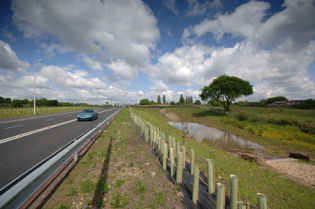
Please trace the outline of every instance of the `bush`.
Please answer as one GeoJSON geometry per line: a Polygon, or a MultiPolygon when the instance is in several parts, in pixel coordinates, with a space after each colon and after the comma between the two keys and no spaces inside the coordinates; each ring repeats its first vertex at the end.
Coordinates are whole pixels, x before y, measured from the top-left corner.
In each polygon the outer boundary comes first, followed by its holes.
{"type": "Polygon", "coordinates": [[[236,119],[238,119],[240,121],[244,121],[249,119],[248,113],[247,115],[245,112],[240,112],[236,115],[236,119]]]}
{"type": "Polygon", "coordinates": [[[175,102],[173,101],[170,102],[171,105],[175,105],[175,102]]]}
{"type": "Polygon", "coordinates": [[[201,105],[201,101],[200,100],[196,100],[194,104],[199,105],[201,105]]]}

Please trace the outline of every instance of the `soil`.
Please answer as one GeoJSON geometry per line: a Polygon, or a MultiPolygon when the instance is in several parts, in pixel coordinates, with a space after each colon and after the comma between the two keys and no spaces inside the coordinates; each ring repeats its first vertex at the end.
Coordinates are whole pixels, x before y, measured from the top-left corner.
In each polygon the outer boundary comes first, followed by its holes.
{"type": "Polygon", "coordinates": [[[178,117],[175,113],[167,112],[168,111],[164,108],[159,111],[164,114],[168,119],[174,122],[178,122],[180,121],[180,117],[178,117]]]}
{"type": "Polygon", "coordinates": [[[270,166],[282,174],[284,174],[299,182],[309,186],[315,186],[315,166],[311,164],[308,164],[296,161],[275,161],[273,162],[271,161],[266,164],[270,166]]]}
{"type": "Polygon", "coordinates": [[[60,186],[43,208],[129,208],[151,208],[156,209],[161,208],[169,208],[180,209],[185,208],[182,203],[183,195],[176,186],[171,183],[161,168],[158,159],[152,153],[149,145],[139,136],[137,128],[130,118],[129,111],[124,109],[117,117],[108,129],[100,137],[60,186]],[[91,189],[86,189],[82,182],[91,182],[91,189]]]}

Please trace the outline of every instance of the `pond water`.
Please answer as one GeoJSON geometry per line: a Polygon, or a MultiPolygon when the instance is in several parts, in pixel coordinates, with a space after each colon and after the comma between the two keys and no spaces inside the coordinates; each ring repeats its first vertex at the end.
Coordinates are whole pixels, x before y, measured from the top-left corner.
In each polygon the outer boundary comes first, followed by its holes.
{"type": "Polygon", "coordinates": [[[169,122],[169,124],[181,130],[187,132],[187,136],[195,138],[197,141],[201,141],[225,150],[238,152],[243,151],[254,153],[261,156],[263,150],[265,149],[263,145],[247,140],[226,132],[200,124],[196,123],[183,123],[169,122]]]}

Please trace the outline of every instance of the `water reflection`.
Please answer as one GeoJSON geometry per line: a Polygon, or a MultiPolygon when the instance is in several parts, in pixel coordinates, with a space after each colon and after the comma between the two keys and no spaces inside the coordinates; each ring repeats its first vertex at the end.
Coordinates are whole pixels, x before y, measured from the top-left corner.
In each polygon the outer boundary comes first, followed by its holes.
{"type": "Polygon", "coordinates": [[[194,137],[198,141],[202,141],[208,144],[230,151],[248,151],[256,153],[256,154],[261,153],[261,150],[265,149],[263,146],[251,141],[247,140],[217,129],[206,126],[202,124],[194,123],[183,123],[169,122],[169,124],[181,130],[187,131],[189,137],[194,137]]]}

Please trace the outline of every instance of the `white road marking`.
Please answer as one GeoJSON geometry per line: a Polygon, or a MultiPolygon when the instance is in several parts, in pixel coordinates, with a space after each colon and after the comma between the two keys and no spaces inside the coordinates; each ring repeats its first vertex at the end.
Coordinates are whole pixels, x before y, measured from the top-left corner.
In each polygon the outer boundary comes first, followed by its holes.
{"type": "Polygon", "coordinates": [[[4,128],[5,130],[19,127],[24,126],[22,125],[15,125],[17,126],[13,126],[4,128]]]}
{"type": "MultiPolygon", "coordinates": [[[[60,126],[76,121],[78,120],[76,119],[71,119],[73,120],[69,120],[64,122],[49,126],[35,130],[31,131],[25,133],[10,137],[3,139],[0,140],[0,144],[1,144],[14,140],[30,135],[47,130],[60,126]]],[[[114,108],[106,110],[99,112],[100,113],[101,113],[112,110],[114,108]]]]}
{"type": "Polygon", "coordinates": [[[47,121],[51,121],[55,119],[46,119],[48,120],[44,120],[47,121]]]}

